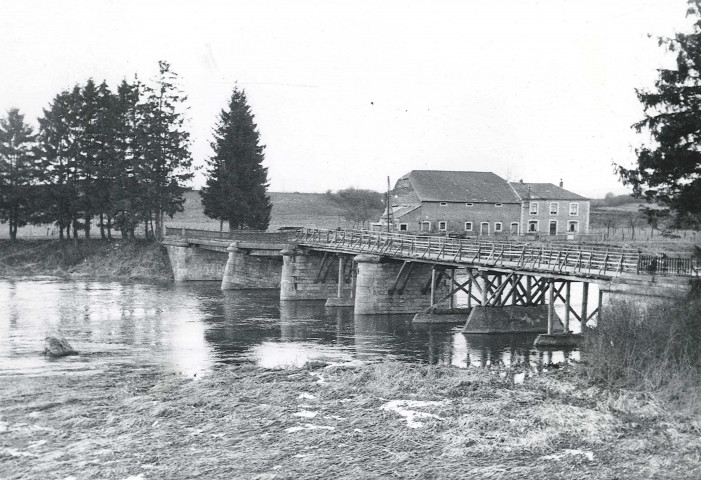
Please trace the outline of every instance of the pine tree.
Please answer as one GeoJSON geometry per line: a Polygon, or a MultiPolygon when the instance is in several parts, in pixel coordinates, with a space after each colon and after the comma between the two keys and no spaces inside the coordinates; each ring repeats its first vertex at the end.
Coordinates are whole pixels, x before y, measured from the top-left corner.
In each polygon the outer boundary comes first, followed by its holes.
{"type": "Polygon", "coordinates": [[[32,153],[34,138],[33,129],[24,122],[24,117],[17,108],[13,108],[8,111],[6,118],[0,119],[0,220],[9,222],[9,231],[11,240],[16,240],[18,227],[25,225],[28,219],[29,200],[31,196],[30,189],[36,177],[36,170],[32,153]]]}
{"type": "Polygon", "coordinates": [[[188,99],[179,89],[177,75],[170,70],[170,66],[167,62],[159,61],[159,73],[154,86],[146,88],[147,100],[140,107],[141,112],[140,123],[137,129],[138,142],[143,154],[140,179],[147,189],[148,204],[142,206],[149,212],[149,218],[155,219],[155,235],[157,239],[162,239],[164,215],[172,216],[183,209],[185,182],[193,177],[191,169],[192,161],[189,150],[189,134],[184,128],[184,102],[188,99]]]}
{"type": "Polygon", "coordinates": [[[206,184],[201,193],[204,212],[209,217],[229,222],[229,230],[242,229],[266,230],[270,220],[271,204],[267,192],[267,169],[261,165],[264,159],[264,146],[260,144],[260,136],[244,91],[235,86],[227,109],[222,110],[213,133],[215,141],[211,144],[215,154],[208,161],[208,172],[206,184]]]}
{"type": "Polygon", "coordinates": [[[623,183],[632,186],[635,196],[662,203],[671,207],[675,212],[679,223],[687,222],[698,224],[701,219],[701,110],[700,105],[701,93],[701,0],[690,0],[688,14],[697,18],[691,33],[678,33],[674,38],[660,39],[660,44],[676,54],[676,68],[660,69],[654,90],[638,90],[637,95],[644,108],[645,118],[633,126],[639,132],[648,131],[652,141],[637,150],[637,167],[631,168],[617,167],[623,183]]]}

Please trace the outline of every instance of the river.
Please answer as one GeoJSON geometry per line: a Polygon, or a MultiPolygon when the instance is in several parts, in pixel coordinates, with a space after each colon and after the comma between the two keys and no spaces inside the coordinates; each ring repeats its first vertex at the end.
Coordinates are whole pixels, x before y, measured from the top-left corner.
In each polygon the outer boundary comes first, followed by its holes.
{"type": "Polygon", "coordinates": [[[280,302],[278,292],[265,290],[221,291],[218,283],[158,284],[30,279],[26,280],[0,280],[0,376],[96,372],[106,367],[143,368],[156,367],[158,371],[201,377],[221,365],[246,362],[269,368],[300,366],[311,360],[325,362],[372,361],[389,358],[401,361],[469,367],[522,364],[533,366],[579,359],[579,351],[539,351],[532,346],[533,335],[464,335],[458,326],[418,326],[411,323],[412,315],[355,316],[350,308],[328,308],[318,301],[280,302]],[[81,355],[54,360],[41,355],[46,335],[62,335],[81,355]]]}

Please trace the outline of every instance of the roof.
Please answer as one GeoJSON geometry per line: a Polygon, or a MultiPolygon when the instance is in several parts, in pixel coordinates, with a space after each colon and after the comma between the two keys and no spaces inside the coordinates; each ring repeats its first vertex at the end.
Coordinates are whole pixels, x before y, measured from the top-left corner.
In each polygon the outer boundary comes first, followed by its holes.
{"type": "MultiPolygon", "coordinates": [[[[418,205],[408,205],[404,206],[396,207],[392,209],[392,216],[394,219],[398,219],[411,212],[421,207],[418,205]]],[[[381,218],[387,219],[387,210],[385,209],[381,218]]]]}
{"type": "Polygon", "coordinates": [[[530,183],[512,182],[511,185],[521,198],[525,200],[531,199],[560,200],[588,200],[586,198],[550,183],[530,183]]]}
{"type": "Polygon", "coordinates": [[[505,180],[493,173],[489,172],[454,171],[420,170],[414,170],[402,178],[408,178],[420,201],[461,202],[494,203],[520,203],[521,200],[505,180]]]}

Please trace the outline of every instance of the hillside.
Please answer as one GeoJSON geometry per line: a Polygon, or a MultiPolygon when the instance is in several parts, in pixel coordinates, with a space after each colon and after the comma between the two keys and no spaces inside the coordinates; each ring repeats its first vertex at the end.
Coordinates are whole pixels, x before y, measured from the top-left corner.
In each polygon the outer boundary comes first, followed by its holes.
{"type": "MultiPolygon", "coordinates": [[[[285,192],[269,192],[272,205],[271,219],[269,230],[274,231],[281,227],[307,227],[333,229],[347,226],[345,221],[341,215],[341,209],[330,200],[325,194],[313,193],[285,192]]],[[[165,220],[168,226],[210,229],[219,229],[219,222],[206,217],[203,212],[199,191],[188,191],[185,195],[184,212],[176,214],[172,219],[165,220]]],[[[224,229],[229,228],[225,224],[224,229]]]]}

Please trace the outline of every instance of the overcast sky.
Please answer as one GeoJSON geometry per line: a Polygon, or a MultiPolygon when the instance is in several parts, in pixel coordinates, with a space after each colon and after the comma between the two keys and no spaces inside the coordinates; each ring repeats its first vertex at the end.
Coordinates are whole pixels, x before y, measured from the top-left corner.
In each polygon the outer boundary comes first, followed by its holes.
{"type": "MultiPolygon", "coordinates": [[[[159,58],[170,62],[188,96],[193,158],[200,165],[210,154],[211,129],[236,80],[246,91],[265,145],[271,191],[320,192],[348,187],[385,189],[387,175],[393,180],[413,169],[492,171],[514,181],[565,183],[566,188],[590,197],[626,192],[613,172],[612,162],[628,164],[634,161],[634,148],[644,139],[629,127],[643,115],[633,89],[652,85],[658,68],[672,63],[653,37],[689,30],[685,0],[522,0],[442,2],[380,1],[252,1],[244,2],[49,1],[4,0],[0,22],[0,112],[18,106],[32,125],[57,92],[92,78],[115,85],[123,78],[153,78],[159,58]]],[[[200,173],[195,186],[204,182],[200,173]]]]}

